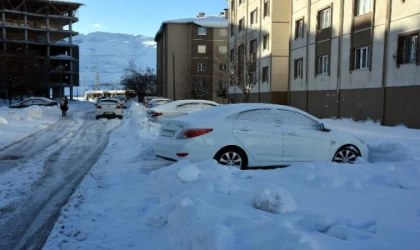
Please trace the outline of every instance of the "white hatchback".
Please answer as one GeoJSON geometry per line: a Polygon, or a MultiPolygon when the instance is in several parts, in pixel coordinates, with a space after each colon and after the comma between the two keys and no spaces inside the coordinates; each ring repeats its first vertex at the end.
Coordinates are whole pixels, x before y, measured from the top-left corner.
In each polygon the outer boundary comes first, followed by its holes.
{"type": "Polygon", "coordinates": [[[325,125],[321,121],[307,113],[292,107],[270,104],[232,104],[230,105],[223,105],[186,116],[165,121],[162,125],[159,136],[155,141],[154,148],[156,156],[175,161],[185,159],[195,162],[210,159],[216,159],[220,164],[234,166],[242,169],[256,167],[283,166],[291,165],[295,163],[318,161],[332,161],[342,163],[354,163],[359,156],[368,159],[368,148],[362,141],[351,134],[336,131],[325,125]]]}
{"type": "Polygon", "coordinates": [[[187,115],[206,109],[214,107],[220,104],[212,101],[202,100],[180,100],[176,101],[173,101],[153,108],[147,109],[147,113],[149,117],[151,122],[161,123],[165,120],[170,119],[181,116],[187,115]]]}
{"type": "Polygon", "coordinates": [[[121,104],[119,99],[101,99],[96,106],[96,110],[95,112],[96,116],[96,120],[102,117],[117,117],[121,119],[122,119],[123,115],[123,109],[122,104],[121,104]]]}

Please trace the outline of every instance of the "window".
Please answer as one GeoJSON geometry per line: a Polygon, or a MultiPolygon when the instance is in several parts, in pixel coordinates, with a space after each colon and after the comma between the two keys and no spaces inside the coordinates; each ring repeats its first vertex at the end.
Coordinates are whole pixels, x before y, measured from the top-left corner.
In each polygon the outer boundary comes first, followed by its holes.
{"type": "Polygon", "coordinates": [[[356,7],[356,14],[355,16],[363,15],[372,11],[372,0],[357,0],[355,1],[356,7]]]}
{"type": "Polygon", "coordinates": [[[220,70],[223,71],[227,71],[227,65],[225,64],[220,64],[219,67],[220,70]]]}
{"type": "Polygon", "coordinates": [[[239,19],[239,32],[241,32],[244,28],[244,20],[243,17],[240,21],[239,19]]]}
{"type": "Polygon", "coordinates": [[[314,120],[302,114],[296,112],[278,109],[274,112],[276,121],[276,125],[277,124],[285,125],[300,126],[308,128],[319,129],[320,125],[314,120]]]}
{"type": "Polygon", "coordinates": [[[234,49],[231,49],[230,54],[230,62],[234,62],[234,53],[235,53],[234,49]]]}
{"type": "Polygon", "coordinates": [[[199,63],[198,66],[198,71],[206,71],[207,69],[206,64],[202,63],[199,63]]]}
{"type": "Polygon", "coordinates": [[[234,35],[234,26],[232,23],[230,27],[231,31],[230,29],[231,33],[231,37],[235,36],[234,35]]]}
{"type": "Polygon", "coordinates": [[[203,54],[207,53],[206,52],[206,46],[204,45],[198,45],[198,53],[203,54]]]}
{"type": "Polygon", "coordinates": [[[254,39],[250,41],[250,53],[251,55],[255,55],[257,52],[257,39],[254,39]]]}
{"type": "Polygon", "coordinates": [[[415,33],[415,34],[408,35],[399,37],[398,52],[399,50],[398,58],[399,64],[406,64],[417,63],[418,66],[419,64],[419,33],[415,33]]]}
{"type": "Polygon", "coordinates": [[[243,0],[239,0],[239,4],[242,4],[243,2],[243,0]]]}
{"type": "Polygon", "coordinates": [[[269,48],[269,36],[268,34],[264,36],[263,39],[263,48],[264,50],[268,50],[269,48]]]}
{"type": "Polygon", "coordinates": [[[256,24],[257,23],[257,19],[258,15],[257,14],[257,10],[255,10],[251,12],[250,17],[250,25],[256,24]]]}
{"type": "Polygon", "coordinates": [[[198,30],[198,35],[202,36],[207,34],[207,28],[201,27],[199,27],[198,30]]]}
{"type": "Polygon", "coordinates": [[[227,54],[228,50],[227,46],[219,46],[219,53],[223,54],[227,54]]]}
{"type": "Polygon", "coordinates": [[[328,74],[329,72],[329,55],[325,55],[323,56],[319,56],[318,59],[318,65],[317,74],[328,74]]]}
{"type": "Polygon", "coordinates": [[[264,68],[263,66],[262,73],[262,81],[263,83],[268,82],[269,74],[269,68],[270,67],[266,66],[264,68]]]}
{"type": "Polygon", "coordinates": [[[251,110],[239,113],[240,114],[235,115],[236,119],[238,120],[245,121],[249,121],[265,123],[270,123],[274,124],[275,123],[275,119],[270,109],[258,109],[256,110],[251,110]]]}
{"type": "Polygon", "coordinates": [[[270,3],[269,1],[265,1],[264,4],[264,17],[266,17],[270,15],[270,3]]]}
{"type": "Polygon", "coordinates": [[[303,19],[299,19],[301,20],[297,20],[295,24],[295,36],[296,40],[298,38],[303,38],[303,19]]]}
{"type": "Polygon", "coordinates": [[[232,13],[235,9],[235,7],[234,0],[231,0],[230,4],[231,2],[230,8],[231,6],[231,9],[232,13]]]}
{"type": "Polygon", "coordinates": [[[227,29],[220,29],[220,36],[227,36],[228,32],[227,29]]]}
{"type": "Polygon", "coordinates": [[[331,17],[330,19],[331,14],[330,12],[330,8],[329,8],[319,11],[318,16],[318,29],[324,29],[330,27],[331,23],[331,17]]]}
{"type": "Polygon", "coordinates": [[[301,58],[296,60],[295,59],[294,70],[294,77],[297,78],[302,78],[303,76],[303,59],[301,58]]]}
{"type": "Polygon", "coordinates": [[[370,65],[369,64],[369,53],[370,47],[368,46],[366,47],[356,48],[355,50],[355,54],[354,69],[368,69],[370,65]]]}

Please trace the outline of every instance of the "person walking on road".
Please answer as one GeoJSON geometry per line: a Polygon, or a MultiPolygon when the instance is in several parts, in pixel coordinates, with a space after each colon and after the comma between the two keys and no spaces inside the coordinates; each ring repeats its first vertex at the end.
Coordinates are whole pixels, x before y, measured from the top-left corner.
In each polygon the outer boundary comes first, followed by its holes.
{"type": "Polygon", "coordinates": [[[68,101],[67,97],[62,97],[61,101],[60,102],[60,108],[62,111],[62,116],[65,117],[66,115],[67,109],[68,111],[68,101]]]}

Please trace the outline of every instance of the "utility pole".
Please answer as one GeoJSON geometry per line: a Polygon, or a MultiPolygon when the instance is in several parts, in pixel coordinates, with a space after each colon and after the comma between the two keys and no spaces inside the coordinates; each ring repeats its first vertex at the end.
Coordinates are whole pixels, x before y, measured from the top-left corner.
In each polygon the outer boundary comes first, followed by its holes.
{"type": "Polygon", "coordinates": [[[176,53],[172,52],[173,62],[173,99],[175,102],[176,98],[176,93],[175,90],[176,92],[175,82],[176,84],[175,79],[175,75],[176,77],[175,72],[175,54],[176,53]]]}
{"type": "Polygon", "coordinates": [[[95,88],[96,90],[100,90],[100,81],[99,72],[96,72],[96,77],[95,88]]]}

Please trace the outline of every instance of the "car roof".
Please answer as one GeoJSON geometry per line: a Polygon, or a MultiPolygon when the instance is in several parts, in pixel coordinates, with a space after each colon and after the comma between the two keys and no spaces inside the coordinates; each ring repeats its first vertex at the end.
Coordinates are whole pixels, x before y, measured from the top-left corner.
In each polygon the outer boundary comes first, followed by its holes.
{"type": "Polygon", "coordinates": [[[175,119],[188,120],[196,120],[211,119],[215,117],[228,117],[237,113],[243,112],[248,110],[259,109],[279,109],[296,112],[312,118],[319,122],[319,119],[299,109],[289,106],[273,104],[257,103],[248,103],[244,104],[233,104],[219,105],[216,107],[202,110],[199,112],[193,113],[187,116],[183,116],[175,119]]]}
{"type": "Polygon", "coordinates": [[[54,102],[56,101],[43,97],[29,97],[31,98],[24,99],[22,102],[35,99],[39,99],[50,102],[54,102]]]}
{"type": "Polygon", "coordinates": [[[173,108],[179,105],[181,105],[191,103],[202,103],[214,105],[216,106],[219,105],[219,104],[213,101],[203,100],[198,100],[195,99],[191,100],[179,100],[170,102],[159,106],[153,109],[158,109],[173,108]]]}

